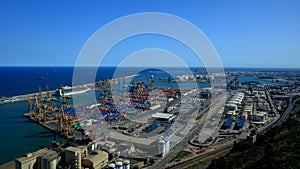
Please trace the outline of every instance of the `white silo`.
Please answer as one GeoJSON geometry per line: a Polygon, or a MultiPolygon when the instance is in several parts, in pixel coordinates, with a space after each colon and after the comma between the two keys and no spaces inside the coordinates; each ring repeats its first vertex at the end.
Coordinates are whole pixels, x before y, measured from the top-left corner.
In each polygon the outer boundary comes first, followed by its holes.
{"type": "Polygon", "coordinates": [[[124,160],[123,163],[123,169],[130,169],[130,161],[128,160],[124,160]]]}
{"type": "Polygon", "coordinates": [[[90,147],[92,151],[95,150],[95,146],[93,142],[90,147]]]}
{"type": "Polygon", "coordinates": [[[111,164],[108,164],[108,169],[115,169],[116,167],[117,166],[113,163],[109,163],[111,164]]]}
{"type": "Polygon", "coordinates": [[[161,139],[158,139],[157,143],[158,151],[158,155],[164,156],[166,150],[165,147],[165,141],[161,139]]]}
{"type": "Polygon", "coordinates": [[[116,162],[116,169],[123,169],[123,163],[121,161],[117,161],[119,162],[116,162]]]}
{"type": "Polygon", "coordinates": [[[170,141],[169,137],[165,137],[164,142],[165,140],[165,152],[168,152],[170,149],[170,141]]]}
{"type": "Polygon", "coordinates": [[[57,163],[57,159],[49,159],[47,168],[50,169],[56,169],[57,163]]]}

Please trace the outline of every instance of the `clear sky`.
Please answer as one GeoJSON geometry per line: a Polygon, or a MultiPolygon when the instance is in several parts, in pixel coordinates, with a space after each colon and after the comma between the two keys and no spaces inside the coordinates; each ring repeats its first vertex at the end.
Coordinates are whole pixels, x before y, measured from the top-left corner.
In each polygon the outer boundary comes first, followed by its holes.
{"type": "MultiPolygon", "coordinates": [[[[216,48],[225,67],[259,67],[300,68],[300,0],[229,0],[225,1],[205,0],[107,0],[98,1],[66,0],[20,1],[10,0],[0,0],[0,66],[23,66],[30,65],[41,66],[45,65],[49,66],[74,65],[81,48],[93,33],[106,24],[120,17],[140,12],[161,12],[176,15],[191,22],[204,32],[216,48]]],[[[138,36],[135,41],[125,43],[115,48],[105,60],[105,65],[116,65],[123,59],[120,57],[134,51],[134,43],[140,42],[138,36]]],[[[157,47],[172,51],[166,44],[166,39],[153,36],[148,36],[143,39],[149,41],[140,48],[157,47]],[[160,45],[149,42],[160,42],[160,45]]],[[[186,62],[197,63],[182,54],[186,62]]],[[[179,45],[174,42],[173,46],[179,45]]]]}

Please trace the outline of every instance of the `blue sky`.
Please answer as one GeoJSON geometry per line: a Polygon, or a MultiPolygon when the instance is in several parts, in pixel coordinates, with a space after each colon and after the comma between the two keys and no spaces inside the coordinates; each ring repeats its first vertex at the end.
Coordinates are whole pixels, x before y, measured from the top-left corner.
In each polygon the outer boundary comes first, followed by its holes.
{"type": "MultiPolygon", "coordinates": [[[[300,1],[294,0],[253,0],[237,1],[191,0],[187,1],[177,0],[134,0],[126,1],[122,0],[92,1],[76,1],[72,0],[62,1],[54,0],[28,1],[1,0],[0,5],[0,66],[49,66],[74,65],[81,49],[90,36],[105,24],[123,16],[140,12],[160,12],[172,14],[188,20],[205,33],[215,47],[225,67],[261,67],[300,68],[300,1]]],[[[182,59],[192,66],[196,66],[200,64],[184,47],[180,48],[177,42],[171,42],[166,38],[154,36],[145,36],[134,38],[117,45],[105,58],[104,65],[117,65],[127,55],[137,49],[135,44],[141,48],[149,48],[158,47],[175,53],[179,52],[182,59]],[[140,42],[146,42],[143,47],[140,42]]]]}

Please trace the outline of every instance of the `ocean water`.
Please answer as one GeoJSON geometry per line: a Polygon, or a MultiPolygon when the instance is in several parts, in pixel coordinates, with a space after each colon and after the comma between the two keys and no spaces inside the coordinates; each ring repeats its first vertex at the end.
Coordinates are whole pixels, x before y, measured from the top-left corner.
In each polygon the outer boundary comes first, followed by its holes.
{"type": "MultiPolygon", "coordinates": [[[[37,92],[40,86],[44,91],[47,84],[50,90],[58,89],[62,84],[71,86],[72,84],[73,73],[74,67],[0,67],[0,75],[1,79],[0,88],[0,97],[6,96],[12,96],[30,93],[37,92]]],[[[107,67],[103,68],[98,68],[99,73],[97,75],[96,80],[105,78],[109,78],[113,76],[114,67],[107,67]]],[[[82,77],[88,77],[93,69],[89,68],[81,68],[81,73],[82,77]]]]}
{"type": "MultiPolygon", "coordinates": [[[[0,105],[0,121],[1,133],[0,148],[1,152],[0,159],[0,165],[11,160],[12,160],[29,152],[35,151],[41,148],[48,146],[50,142],[54,140],[54,135],[48,130],[22,116],[27,110],[27,101],[21,101],[23,102],[12,103],[0,105]]],[[[62,139],[58,138],[58,141],[62,139]]]]}
{"type": "Polygon", "coordinates": [[[240,82],[255,82],[263,84],[274,85],[284,85],[284,84],[277,82],[273,82],[265,80],[263,80],[250,76],[240,76],[239,78],[240,82]]]}

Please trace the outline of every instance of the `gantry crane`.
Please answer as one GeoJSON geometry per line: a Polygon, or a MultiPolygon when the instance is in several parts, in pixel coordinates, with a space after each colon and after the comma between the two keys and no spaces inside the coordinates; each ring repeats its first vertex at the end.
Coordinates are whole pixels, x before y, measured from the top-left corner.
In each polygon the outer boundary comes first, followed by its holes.
{"type": "Polygon", "coordinates": [[[33,107],[31,98],[29,94],[27,94],[28,106],[29,115],[31,116],[34,115],[33,107]]]}
{"type": "Polygon", "coordinates": [[[43,122],[45,119],[45,111],[41,106],[40,102],[37,95],[35,95],[35,99],[36,105],[35,104],[36,108],[35,119],[40,122],[43,122]]]}
{"type": "Polygon", "coordinates": [[[43,88],[39,87],[39,100],[42,102],[44,102],[44,98],[42,93],[42,89],[43,88]]]}
{"type": "Polygon", "coordinates": [[[69,115],[68,115],[64,112],[64,108],[62,106],[61,109],[59,119],[59,132],[63,134],[64,136],[69,137],[73,137],[74,135],[74,130],[72,126],[73,118],[69,115]]]}
{"type": "Polygon", "coordinates": [[[49,90],[49,86],[47,84],[46,87],[46,91],[47,97],[49,101],[52,101],[52,96],[49,90]]]}

